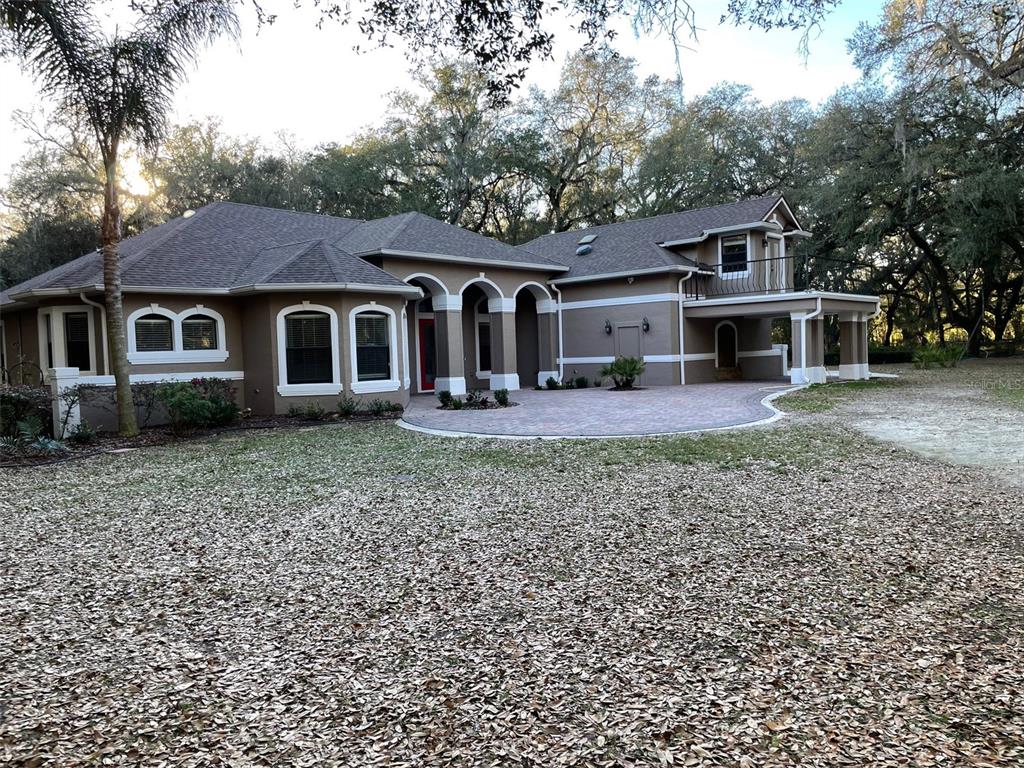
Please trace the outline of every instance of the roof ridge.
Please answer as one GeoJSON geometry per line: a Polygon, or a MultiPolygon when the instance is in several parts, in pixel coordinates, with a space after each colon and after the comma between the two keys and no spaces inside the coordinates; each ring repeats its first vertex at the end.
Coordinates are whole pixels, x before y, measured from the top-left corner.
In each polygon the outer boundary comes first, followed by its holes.
{"type": "MultiPolygon", "coordinates": [[[[149,253],[154,246],[162,244],[180,231],[189,227],[197,220],[205,215],[207,211],[214,204],[209,204],[194,212],[192,216],[187,217],[183,216],[170,219],[159,226],[170,224],[178,218],[184,219],[177,227],[170,228],[166,233],[150,242],[136,253],[126,258],[120,263],[119,268],[122,276],[126,268],[138,262],[140,258],[149,253]]],[[[101,252],[102,248],[96,250],[101,252]]]]}
{"type": "Polygon", "coordinates": [[[367,220],[363,219],[344,217],[308,211],[304,211],[245,203],[227,200],[216,200],[201,207],[199,210],[219,205],[226,205],[272,211],[289,214],[293,214],[307,216],[312,216],[323,219],[323,218],[349,222],[366,223],[367,220]]]}
{"type": "Polygon", "coordinates": [[[546,238],[578,232],[626,224],[642,222],[670,216],[677,216],[683,214],[696,213],[713,209],[755,202],[761,200],[776,200],[784,197],[781,193],[774,195],[768,195],[737,200],[731,202],[699,207],[649,216],[588,226],[576,229],[570,229],[559,232],[546,233],[537,237],[532,240],[514,247],[521,248],[532,242],[546,238]]]}
{"type": "MultiPolygon", "coordinates": [[[[289,266],[295,263],[297,260],[311,252],[315,246],[324,242],[323,238],[306,241],[299,241],[295,244],[309,243],[306,247],[301,249],[292,256],[276,266],[277,267],[263,276],[264,280],[268,281],[289,266]]],[[[272,250],[272,248],[261,249],[260,253],[267,250],[272,250]]]]}

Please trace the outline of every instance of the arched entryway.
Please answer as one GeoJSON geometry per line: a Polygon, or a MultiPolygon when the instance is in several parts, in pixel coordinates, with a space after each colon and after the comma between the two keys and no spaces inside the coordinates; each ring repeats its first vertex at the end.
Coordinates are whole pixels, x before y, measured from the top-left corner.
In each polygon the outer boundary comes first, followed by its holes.
{"type": "Polygon", "coordinates": [[[505,385],[504,376],[509,372],[505,347],[509,341],[514,344],[514,338],[508,339],[503,320],[507,302],[496,284],[482,277],[468,281],[461,289],[462,305],[462,341],[467,389],[491,389],[495,386],[492,381],[497,373],[500,382],[498,388],[505,385]]]}
{"type": "Polygon", "coordinates": [[[721,321],[716,325],[715,334],[716,368],[730,370],[737,368],[738,354],[738,336],[735,324],[731,321],[721,321]]]}
{"type": "Polygon", "coordinates": [[[517,370],[522,386],[542,385],[550,377],[557,377],[557,366],[554,359],[555,345],[554,302],[544,285],[532,282],[524,284],[517,289],[515,296],[515,317],[517,348],[516,352],[517,370]]]}
{"type": "Polygon", "coordinates": [[[439,321],[443,324],[444,318],[439,318],[435,312],[435,301],[445,307],[444,302],[449,293],[448,288],[439,278],[426,273],[417,273],[406,277],[405,282],[420,288],[425,293],[423,298],[408,301],[406,309],[407,337],[411,340],[408,365],[412,373],[411,380],[413,391],[423,393],[435,392],[437,378],[446,376],[444,363],[437,325],[439,321]]]}

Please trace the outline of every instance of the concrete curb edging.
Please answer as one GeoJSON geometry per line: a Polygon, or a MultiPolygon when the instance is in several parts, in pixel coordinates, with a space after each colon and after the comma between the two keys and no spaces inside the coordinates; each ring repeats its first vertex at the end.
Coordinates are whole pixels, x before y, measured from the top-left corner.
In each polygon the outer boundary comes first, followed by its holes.
{"type": "Polygon", "coordinates": [[[784,395],[807,387],[807,384],[790,386],[785,384],[780,390],[767,395],[759,403],[770,411],[771,415],[758,420],[737,424],[677,431],[600,435],[516,435],[457,431],[425,427],[407,422],[404,418],[397,421],[397,426],[407,430],[433,436],[455,438],[474,438],[521,441],[526,440],[592,440],[633,439],[737,430],[766,425],[777,421],[789,415],[774,406],[773,401],[784,395]]]}

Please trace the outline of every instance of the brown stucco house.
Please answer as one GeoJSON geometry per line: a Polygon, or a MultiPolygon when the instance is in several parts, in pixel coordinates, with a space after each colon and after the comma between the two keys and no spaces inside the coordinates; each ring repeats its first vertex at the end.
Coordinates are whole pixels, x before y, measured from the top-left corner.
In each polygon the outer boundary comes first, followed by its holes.
{"type": "MultiPolygon", "coordinates": [[[[684,384],[739,377],[760,379],[787,376],[797,383],[824,381],[823,317],[838,314],[841,326],[840,377],[867,377],[867,320],[878,311],[878,297],[794,290],[793,241],[807,236],[783,196],[771,197],[552,234],[516,248],[414,212],[366,222],[229,203],[214,203],[124,241],[121,248],[124,303],[132,381],[145,382],[215,376],[235,380],[241,404],[260,414],[281,413],[314,400],[331,410],[343,393],[360,399],[383,398],[402,403],[416,393],[529,387],[574,376],[593,376],[618,355],[645,359],[644,385],[684,384]],[[771,323],[777,317],[792,322],[792,351],[771,342],[771,323]]],[[[41,376],[71,383],[110,384],[100,255],[96,251],[15,286],[0,295],[3,364],[11,381],[41,376]]]]}

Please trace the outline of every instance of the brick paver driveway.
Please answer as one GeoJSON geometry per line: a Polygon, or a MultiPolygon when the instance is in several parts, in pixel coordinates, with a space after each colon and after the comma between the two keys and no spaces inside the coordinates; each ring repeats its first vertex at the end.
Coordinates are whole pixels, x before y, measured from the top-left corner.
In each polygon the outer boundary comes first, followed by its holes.
{"type": "Polygon", "coordinates": [[[741,381],[679,386],[654,387],[626,392],[597,389],[550,391],[521,390],[510,394],[518,406],[504,409],[447,411],[438,409],[436,397],[414,396],[400,424],[416,429],[463,435],[552,438],[634,436],[691,432],[743,425],[777,417],[778,412],[761,401],[790,387],[786,383],[741,381]]]}

